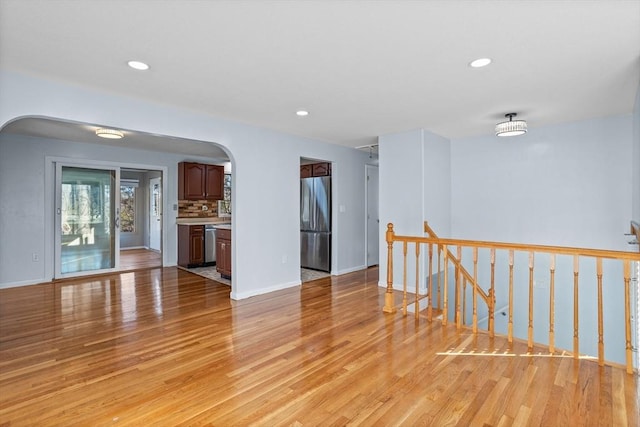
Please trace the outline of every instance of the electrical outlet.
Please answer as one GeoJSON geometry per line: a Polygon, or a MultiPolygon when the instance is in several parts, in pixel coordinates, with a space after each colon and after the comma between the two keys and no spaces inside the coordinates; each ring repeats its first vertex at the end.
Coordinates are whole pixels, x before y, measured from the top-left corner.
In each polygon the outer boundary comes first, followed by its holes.
{"type": "Polygon", "coordinates": [[[39,262],[39,255],[36,253],[32,253],[32,262],[39,262]]]}

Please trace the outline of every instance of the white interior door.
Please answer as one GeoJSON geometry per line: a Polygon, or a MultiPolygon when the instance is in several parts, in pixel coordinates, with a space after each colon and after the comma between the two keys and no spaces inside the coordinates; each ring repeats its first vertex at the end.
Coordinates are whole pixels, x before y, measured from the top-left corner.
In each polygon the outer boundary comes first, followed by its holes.
{"type": "Polygon", "coordinates": [[[149,181],[149,192],[150,196],[149,200],[150,204],[149,209],[149,249],[157,251],[161,251],[162,219],[162,191],[161,178],[151,178],[149,181]]]}
{"type": "Polygon", "coordinates": [[[119,168],[99,168],[81,165],[56,163],[55,245],[55,268],[54,274],[56,278],[70,277],[116,270],[119,266],[119,168]]]}
{"type": "Polygon", "coordinates": [[[366,216],[367,256],[367,266],[379,265],[379,196],[378,167],[371,165],[365,165],[366,179],[366,216]]]}

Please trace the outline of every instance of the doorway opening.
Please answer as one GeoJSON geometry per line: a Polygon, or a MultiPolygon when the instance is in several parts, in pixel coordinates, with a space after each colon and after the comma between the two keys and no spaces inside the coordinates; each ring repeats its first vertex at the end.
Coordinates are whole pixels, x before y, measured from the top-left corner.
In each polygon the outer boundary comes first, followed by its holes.
{"type": "Polygon", "coordinates": [[[379,265],[379,180],[378,166],[370,165],[365,165],[366,205],[366,266],[369,267],[379,265]]]}
{"type": "Polygon", "coordinates": [[[300,165],[300,251],[301,283],[329,276],[331,272],[332,262],[332,162],[301,158],[300,165]]]}
{"type": "Polygon", "coordinates": [[[162,233],[163,219],[162,171],[158,170],[138,169],[122,169],[120,185],[120,271],[162,267],[162,233]]]}
{"type": "Polygon", "coordinates": [[[56,189],[55,212],[56,223],[55,232],[55,277],[60,278],[114,271],[123,271],[162,266],[162,171],[122,168],[116,165],[79,164],[61,161],[55,163],[56,189]]]}

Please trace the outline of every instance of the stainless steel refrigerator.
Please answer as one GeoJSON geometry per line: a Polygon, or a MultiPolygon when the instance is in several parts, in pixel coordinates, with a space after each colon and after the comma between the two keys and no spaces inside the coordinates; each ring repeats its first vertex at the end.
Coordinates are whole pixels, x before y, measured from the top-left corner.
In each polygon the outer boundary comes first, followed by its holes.
{"type": "Polygon", "coordinates": [[[331,176],[305,178],[301,179],[300,215],[301,237],[301,267],[330,272],[331,266],[331,176]]]}

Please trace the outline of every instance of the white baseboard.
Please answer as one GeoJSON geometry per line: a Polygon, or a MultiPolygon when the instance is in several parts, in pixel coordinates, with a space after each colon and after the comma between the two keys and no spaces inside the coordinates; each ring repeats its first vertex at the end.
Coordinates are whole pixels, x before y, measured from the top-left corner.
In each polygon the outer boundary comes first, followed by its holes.
{"type": "Polygon", "coordinates": [[[364,265],[360,265],[362,266],[358,266],[341,270],[339,270],[335,273],[332,272],[332,275],[337,275],[335,276],[351,273],[357,271],[364,270],[368,268],[364,265]]]}
{"type": "Polygon", "coordinates": [[[49,283],[53,280],[49,280],[42,278],[43,279],[27,280],[28,281],[13,282],[1,283],[0,285],[0,289],[5,289],[17,287],[49,283]]]}
{"type": "Polygon", "coordinates": [[[291,282],[279,284],[265,288],[258,289],[247,292],[240,292],[240,293],[232,291],[230,295],[231,299],[236,300],[246,299],[251,297],[260,295],[301,285],[302,284],[301,280],[296,280],[291,282]]]}

